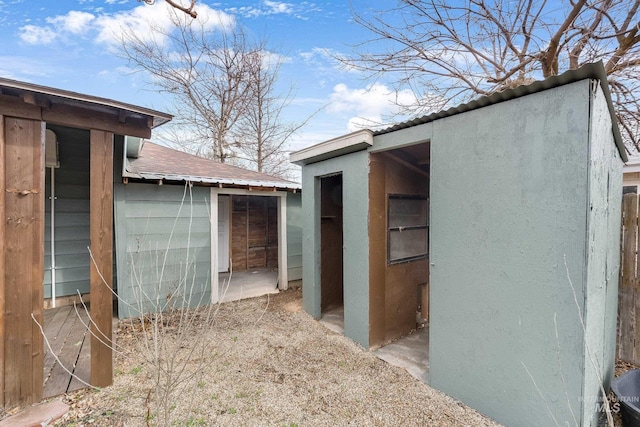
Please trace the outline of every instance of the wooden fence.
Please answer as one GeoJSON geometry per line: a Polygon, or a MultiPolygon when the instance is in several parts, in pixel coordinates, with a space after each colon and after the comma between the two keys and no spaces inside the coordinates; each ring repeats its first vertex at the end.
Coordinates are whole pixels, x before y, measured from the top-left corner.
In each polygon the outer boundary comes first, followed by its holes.
{"type": "Polygon", "coordinates": [[[638,263],[638,251],[640,234],[638,228],[639,222],[638,213],[638,195],[634,193],[623,194],[621,242],[621,261],[618,300],[617,358],[640,366],[640,267],[638,263]]]}

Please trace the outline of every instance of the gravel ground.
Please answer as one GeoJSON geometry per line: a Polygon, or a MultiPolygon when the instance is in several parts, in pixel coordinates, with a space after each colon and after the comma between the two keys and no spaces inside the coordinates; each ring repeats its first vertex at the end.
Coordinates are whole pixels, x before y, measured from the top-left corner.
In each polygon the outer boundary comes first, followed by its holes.
{"type": "MultiPolygon", "coordinates": [[[[166,406],[153,390],[154,378],[166,378],[166,373],[159,376],[145,349],[140,326],[121,322],[118,331],[118,347],[122,353],[116,355],[114,385],[99,391],[85,390],[64,397],[72,409],[55,425],[140,426],[165,424],[161,409],[167,406],[171,412],[170,425],[205,426],[245,425],[254,426],[398,426],[402,425],[475,426],[493,426],[497,424],[475,411],[418,381],[402,369],[389,365],[342,336],[328,330],[301,310],[301,290],[293,290],[274,295],[220,305],[212,326],[200,329],[195,326],[187,341],[173,340],[176,331],[167,326],[170,352],[188,361],[187,368],[178,379],[184,378],[192,370],[197,374],[181,384],[171,380],[173,395],[166,406]],[[184,356],[193,344],[205,344],[205,352],[184,356]]],[[[168,371],[175,373],[181,364],[168,371]]]]}

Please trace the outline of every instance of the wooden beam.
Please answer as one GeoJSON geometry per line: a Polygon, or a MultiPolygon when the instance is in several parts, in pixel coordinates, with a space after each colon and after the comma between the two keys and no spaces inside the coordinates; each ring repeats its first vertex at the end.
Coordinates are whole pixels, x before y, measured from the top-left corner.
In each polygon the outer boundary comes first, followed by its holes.
{"type": "Polygon", "coordinates": [[[44,123],[32,120],[4,117],[4,179],[2,197],[4,204],[3,228],[4,238],[3,260],[4,266],[4,310],[2,314],[4,322],[4,356],[3,363],[4,385],[4,407],[22,406],[41,400],[43,388],[43,340],[39,328],[32,319],[32,314],[38,322],[42,323],[44,264],[44,123]]]}
{"type": "Polygon", "coordinates": [[[144,138],[150,138],[151,134],[151,129],[148,125],[146,119],[136,119],[129,117],[126,123],[121,123],[119,115],[102,112],[91,111],[83,108],[66,105],[57,104],[53,104],[50,110],[42,110],[42,119],[47,123],[64,125],[88,129],[92,129],[144,138]]]}
{"type": "Polygon", "coordinates": [[[41,120],[41,108],[36,105],[33,105],[23,102],[21,98],[7,95],[0,95],[0,114],[6,117],[29,118],[27,119],[37,120],[41,120]]]}
{"type": "Polygon", "coordinates": [[[415,172],[427,177],[428,178],[430,177],[429,173],[408,162],[393,154],[385,152],[380,153],[392,160],[397,162],[415,172]]]}
{"type": "Polygon", "coordinates": [[[0,407],[3,408],[5,403],[4,398],[5,393],[4,380],[4,359],[5,361],[4,345],[5,329],[4,331],[5,317],[5,270],[5,224],[6,222],[5,205],[5,134],[4,117],[0,114],[0,407]]]}
{"type": "Polygon", "coordinates": [[[93,259],[90,269],[90,290],[91,296],[90,313],[93,320],[91,343],[91,384],[98,387],[112,385],[113,375],[112,334],[112,319],[113,239],[113,133],[92,129],[90,133],[90,246],[93,259]]]}
{"type": "Polygon", "coordinates": [[[31,92],[26,92],[22,94],[23,101],[28,104],[37,105],[36,98],[35,94],[31,92]]]}

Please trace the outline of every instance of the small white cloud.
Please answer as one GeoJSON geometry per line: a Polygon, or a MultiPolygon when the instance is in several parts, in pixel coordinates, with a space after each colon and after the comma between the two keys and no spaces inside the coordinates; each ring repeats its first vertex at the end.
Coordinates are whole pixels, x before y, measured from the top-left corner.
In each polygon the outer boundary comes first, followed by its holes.
{"type": "Polygon", "coordinates": [[[290,3],[280,2],[265,0],[263,4],[267,7],[268,14],[293,14],[293,5],[290,3]]]}
{"type": "MultiPolygon", "coordinates": [[[[163,44],[172,30],[174,19],[193,19],[170,7],[164,2],[158,2],[152,5],[141,5],[129,10],[124,10],[113,13],[105,13],[96,10],[94,14],[81,11],[70,11],[66,14],[46,18],[46,26],[26,25],[20,28],[20,38],[25,42],[31,44],[49,44],[57,40],[67,41],[74,40],[73,36],[83,35],[92,38],[96,42],[112,46],[117,45],[121,42],[123,32],[130,31],[142,40],[146,41],[154,37],[159,44],[163,44]],[[155,33],[154,28],[160,31],[155,33]]],[[[198,14],[196,25],[200,25],[205,31],[232,28],[235,24],[235,17],[222,11],[214,9],[205,4],[198,3],[195,9],[198,14]]]]}
{"type": "MultiPolygon", "coordinates": [[[[99,33],[95,41],[108,44],[119,44],[123,31],[131,31],[142,40],[148,40],[155,35],[158,43],[163,44],[166,40],[165,36],[156,37],[160,34],[152,30],[157,29],[162,33],[168,34],[173,26],[172,19],[193,19],[183,14],[177,12],[162,2],[151,5],[141,5],[131,10],[122,11],[112,14],[103,14],[96,19],[96,23],[99,28],[99,33]]],[[[205,4],[197,3],[195,10],[198,14],[197,23],[205,30],[212,30],[216,28],[224,29],[233,27],[235,23],[234,17],[222,11],[214,9],[205,4]]]]}
{"type": "Polygon", "coordinates": [[[293,3],[270,0],[263,0],[261,5],[255,6],[232,7],[226,9],[229,13],[236,14],[248,18],[254,18],[262,16],[277,15],[286,15],[294,17],[298,19],[305,20],[309,19],[309,15],[313,13],[321,13],[322,9],[312,3],[307,2],[293,3]]]}
{"type": "Polygon", "coordinates": [[[29,44],[49,44],[53,42],[57,37],[57,33],[49,27],[41,27],[33,25],[26,25],[20,28],[21,33],[19,35],[20,39],[25,42],[29,44]]]}
{"type": "Polygon", "coordinates": [[[334,86],[333,92],[330,96],[329,112],[350,115],[348,122],[348,130],[353,131],[364,128],[375,128],[386,124],[385,117],[395,116],[401,113],[402,105],[413,105],[418,101],[410,89],[395,91],[382,84],[377,83],[362,89],[350,89],[345,83],[334,86]]]}
{"type": "Polygon", "coordinates": [[[46,22],[55,26],[58,31],[63,31],[75,34],[81,34],[85,32],[89,29],[89,25],[95,18],[94,14],[78,11],[69,11],[66,15],[62,15],[46,18],[46,22]]]}

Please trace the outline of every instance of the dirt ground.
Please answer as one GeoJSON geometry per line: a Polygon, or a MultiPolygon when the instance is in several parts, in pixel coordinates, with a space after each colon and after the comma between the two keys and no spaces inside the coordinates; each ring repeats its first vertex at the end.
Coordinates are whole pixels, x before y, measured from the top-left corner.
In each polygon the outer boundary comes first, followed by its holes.
{"type": "Polygon", "coordinates": [[[114,386],[99,390],[84,390],[64,397],[72,409],[54,425],[79,426],[211,425],[294,426],[389,426],[393,425],[492,426],[497,424],[468,407],[414,379],[405,370],[387,364],[342,336],[328,330],[301,310],[301,290],[291,290],[274,295],[220,305],[212,326],[196,330],[196,336],[186,342],[170,341],[179,359],[187,361],[187,369],[178,375],[182,365],[179,360],[159,374],[150,361],[146,343],[154,344],[153,337],[143,340],[140,326],[121,322],[118,332],[118,351],[116,356],[114,386]],[[164,378],[173,374],[167,406],[154,390],[154,379],[164,378]],[[186,351],[195,343],[196,351],[190,354],[186,351]],[[163,408],[168,410],[169,417],[163,419],[163,408]]]}

